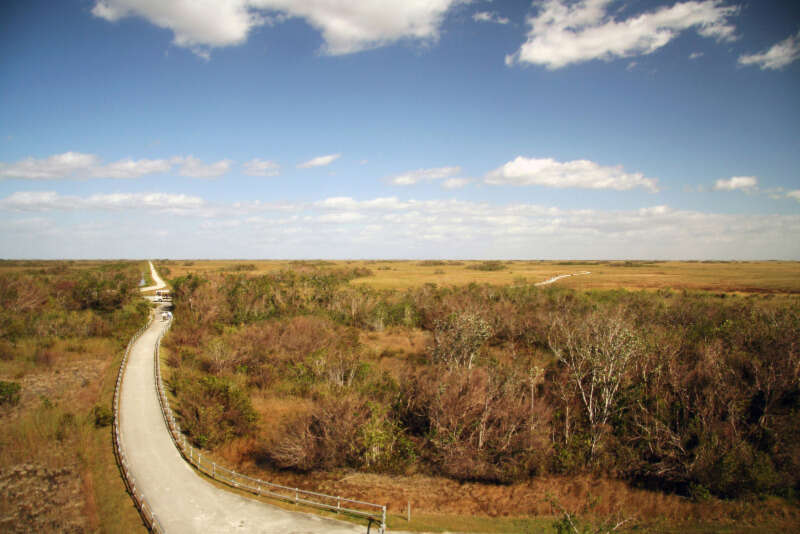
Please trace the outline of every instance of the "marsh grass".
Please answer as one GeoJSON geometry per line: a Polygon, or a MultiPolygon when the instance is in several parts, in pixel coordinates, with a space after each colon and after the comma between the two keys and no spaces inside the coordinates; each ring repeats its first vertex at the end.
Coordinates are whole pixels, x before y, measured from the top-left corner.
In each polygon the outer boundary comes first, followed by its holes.
{"type": "MultiPolygon", "coordinates": [[[[591,275],[561,279],[557,285],[580,290],[601,289],[655,289],[693,290],[756,293],[800,293],[800,262],[767,261],[753,262],[639,261],[536,261],[516,260],[502,263],[506,268],[494,271],[474,269],[486,262],[472,261],[432,260],[416,261],[388,260],[303,262],[275,260],[247,260],[256,267],[248,274],[259,275],[299,267],[314,269],[341,267],[367,267],[373,271],[373,275],[355,280],[353,284],[362,284],[378,289],[407,289],[431,283],[439,285],[466,285],[470,283],[504,285],[513,283],[522,276],[531,284],[559,275],[588,270],[591,275]],[[431,267],[447,267],[443,275],[431,267]]],[[[243,262],[240,260],[198,260],[194,261],[167,261],[172,279],[192,272],[198,274],[218,272],[243,262]]]]}

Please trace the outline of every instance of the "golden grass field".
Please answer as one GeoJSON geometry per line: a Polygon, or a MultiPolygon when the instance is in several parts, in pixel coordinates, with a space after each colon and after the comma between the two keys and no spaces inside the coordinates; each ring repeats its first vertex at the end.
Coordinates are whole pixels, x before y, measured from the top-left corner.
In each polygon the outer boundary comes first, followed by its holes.
{"type": "Polygon", "coordinates": [[[428,262],[412,260],[402,261],[356,260],[316,261],[260,260],[173,260],[159,262],[171,271],[165,278],[173,278],[190,273],[235,272],[236,266],[255,266],[241,273],[260,274],[290,268],[307,268],[330,267],[347,268],[364,267],[372,270],[372,275],[356,279],[351,283],[367,285],[377,289],[407,289],[430,283],[441,285],[465,285],[470,283],[503,285],[538,283],[559,275],[588,271],[592,274],[566,278],[556,281],[557,286],[582,290],[605,289],[660,289],[664,288],[726,292],[761,293],[800,293],[800,262],[697,262],[675,261],[654,262],[608,261],[511,261],[503,262],[504,269],[496,271],[482,271],[469,268],[484,262],[476,261],[458,261],[428,262]]]}

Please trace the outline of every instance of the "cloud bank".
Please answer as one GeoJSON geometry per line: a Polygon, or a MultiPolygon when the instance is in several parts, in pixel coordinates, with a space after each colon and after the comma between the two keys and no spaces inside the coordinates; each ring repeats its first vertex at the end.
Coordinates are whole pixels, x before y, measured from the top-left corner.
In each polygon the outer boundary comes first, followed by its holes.
{"type": "MultiPolygon", "coordinates": [[[[0,223],[0,247],[8,257],[75,257],[75,250],[85,251],[85,257],[107,257],[130,249],[142,256],[197,257],[268,258],[276,257],[487,258],[595,258],[800,259],[800,215],[723,214],[674,209],[664,204],[628,210],[568,209],[523,202],[504,204],[446,199],[425,201],[387,197],[359,199],[345,196],[324,198],[312,202],[277,205],[249,202],[215,204],[196,196],[156,193],[71,196],[50,192],[18,192],[0,199],[0,211],[5,214],[0,223]],[[163,248],[157,248],[152,231],[163,237],[163,248]],[[120,235],[131,236],[122,248],[120,235]],[[101,223],[112,215],[114,224],[101,223]],[[90,235],[82,230],[92,226],[90,235]]],[[[792,191],[788,196],[799,197],[800,192],[792,191]]]]}

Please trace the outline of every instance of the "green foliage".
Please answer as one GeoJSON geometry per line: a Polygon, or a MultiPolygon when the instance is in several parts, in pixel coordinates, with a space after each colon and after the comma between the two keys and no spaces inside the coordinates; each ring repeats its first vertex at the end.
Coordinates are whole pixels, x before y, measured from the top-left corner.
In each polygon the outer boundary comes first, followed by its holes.
{"type": "Polygon", "coordinates": [[[188,375],[180,375],[171,384],[175,392],[181,399],[178,411],[183,420],[183,427],[200,447],[213,447],[224,443],[235,437],[246,435],[254,429],[257,418],[249,397],[238,387],[228,379],[212,376],[203,376],[198,380],[188,375]]]}
{"type": "Polygon", "coordinates": [[[0,405],[5,405],[14,406],[18,404],[20,400],[20,393],[21,387],[19,383],[14,382],[0,381],[0,405]]]}
{"type": "Polygon", "coordinates": [[[485,271],[497,271],[506,269],[507,265],[500,261],[483,261],[483,262],[476,264],[469,265],[467,268],[472,270],[485,271]]]}
{"type": "Polygon", "coordinates": [[[92,410],[91,415],[95,427],[100,428],[109,426],[113,421],[113,415],[111,411],[108,406],[102,405],[95,405],[92,410]]]}

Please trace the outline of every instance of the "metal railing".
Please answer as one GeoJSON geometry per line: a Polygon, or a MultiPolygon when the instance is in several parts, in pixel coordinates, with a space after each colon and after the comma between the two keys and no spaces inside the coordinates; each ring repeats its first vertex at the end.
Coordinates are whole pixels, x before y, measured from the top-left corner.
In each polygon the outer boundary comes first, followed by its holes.
{"type": "Polygon", "coordinates": [[[155,381],[162,413],[172,439],[184,459],[199,470],[212,478],[229,486],[258,495],[270,497],[296,504],[301,504],[336,512],[346,513],[367,519],[370,523],[374,521],[380,525],[380,534],[386,533],[386,506],[289,487],[250,477],[223,467],[208,458],[204,458],[201,450],[195,448],[187,440],[173,414],[161,379],[159,350],[161,339],[172,323],[171,318],[165,328],[161,331],[155,345],[154,362],[155,381]]]}
{"type": "Polygon", "coordinates": [[[134,344],[138,339],[150,326],[153,320],[152,313],[147,324],[136,332],[127,345],[119,370],[113,398],[113,427],[112,431],[115,457],[125,484],[147,527],[152,531],[161,534],[165,533],[163,527],[148,503],[143,493],[137,489],[136,480],[129,468],[124,445],[121,438],[119,401],[122,383],[129,355],[134,344]]]}

